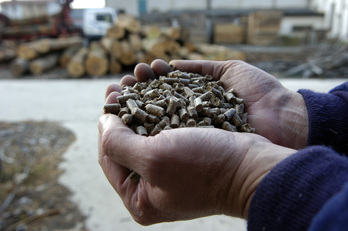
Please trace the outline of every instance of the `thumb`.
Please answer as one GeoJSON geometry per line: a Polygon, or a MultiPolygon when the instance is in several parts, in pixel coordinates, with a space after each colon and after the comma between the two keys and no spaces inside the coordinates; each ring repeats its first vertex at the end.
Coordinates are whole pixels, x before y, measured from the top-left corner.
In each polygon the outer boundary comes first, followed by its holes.
{"type": "Polygon", "coordinates": [[[141,145],[146,137],[141,136],[134,133],[128,126],[124,125],[120,118],[115,115],[111,114],[106,114],[100,117],[98,126],[99,132],[99,159],[106,155],[107,156],[120,165],[136,171],[139,167],[139,163],[141,159],[141,145]]]}

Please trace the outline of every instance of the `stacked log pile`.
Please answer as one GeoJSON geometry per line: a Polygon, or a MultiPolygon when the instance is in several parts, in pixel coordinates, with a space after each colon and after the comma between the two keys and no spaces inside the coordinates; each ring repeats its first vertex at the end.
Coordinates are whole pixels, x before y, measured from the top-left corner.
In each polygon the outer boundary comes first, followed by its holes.
{"type": "MultiPolygon", "coordinates": [[[[11,67],[12,73],[15,77],[21,76],[27,72],[31,71],[30,72],[35,75],[39,75],[57,66],[60,58],[63,58],[62,51],[82,46],[82,38],[78,37],[66,37],[68,38],[48,39],[42,39],[27,43],[22,44],[18,46],[17,51],[17,57],[12,63],[11,67]]],[[[64,57],[65,61],[61,61],[61,63],[65,63],[69,62],[65,52],[64,51],[65,56],[64,57]]]]}
{"type": "Polygon", "coordinates": [[[0,63],[3,62],[7,62],[13,60],[16,56],[16,45],[14,43],[10,42],[5,42],[0,45],[0,63]]]}
{"type": "Polygon", "coordinates": [[[13,61],[12,70],[14,76],[20,76],[29,70],[33,75],[38,75],[55,66],[59,63],[61,67],[66,68],[70,76],[76,78],[84,76],[103,76],[107,74],[117,74],[126,68],[133,67],[138,63],[145,63],[149,64],[156,59],[162,59],[168,62],[173,59],[197,59],[210,60],[245,59],[244,53],[233,51],[222,46],[203,44],[192,44],[188,39],[188,31],[177,27],[171,27],[161,28],[154,26],[150,26],[142,27],[138,19],[128,15],[120,15],[115,23],[107,32],[105,36],[98,41],[91,42],[87,47],[82,47],[82,38],[75,37],[62,39],[43,39],[20,45],[17,50],[17,58],[13,61]]]}
{"type": "Polygon", "coordinates": [[[244,53],[233,51],[222,46],[203,44],[192,44],[188,39],[188,31],[184,29],[176,27],[167,27],[161,28],[154,26],[150,26],[142,27],[138,19],[128,15],[120,15],[118,19],[112,27],[108,29],[107,34],[100,41],[91,43],[87,51],[86,48],[81,49],[73,58],[73,62],[68,65],[68,72],[73,77],[80,77],[86,74],[90,76],[102,76],[108,73],[113,74],[120,73],[124,68],[131,67],[139,63],[145,63],[149,64],[156,59],[162,59],[168,62],[173,59],[204,59],[215,60],[238,59],[245,59],[244,53]],[[76,69],[80,69],[79,74],[75,73],[76,69]],[[73,68],[73,66],[79,66],[79,68],[73,68]]]}

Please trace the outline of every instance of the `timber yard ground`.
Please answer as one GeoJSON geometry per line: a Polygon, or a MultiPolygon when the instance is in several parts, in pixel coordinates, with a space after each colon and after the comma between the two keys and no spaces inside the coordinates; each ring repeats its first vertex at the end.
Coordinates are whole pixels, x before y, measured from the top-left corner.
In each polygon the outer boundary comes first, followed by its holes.
{"type": "MultiPolygon", "coordinates": [[[[117,195],[107,181],[102,172],[97,160],[97,124],[102,111],[106,86],[111,83],[118,83],[124,74],[99,78],[69,79],[64,69],[57,69],[38,77],[27,76],[17,79],[12,78],[8,65],[1,65],[0,70],[0,143],[0,153],[3,160],[1,170],[0,187],[0,200],[0,230],[8,230],[2,227],[13,228],[20,227],[24,230],[78,230],[101,231],[115,230],[130,231],[189,230],[246,231],[246,224],[244,220],[223,216],[214,216],[188,221],[160,224],[148,227],[144,227],[135,223],[117,195]],[[19,159],[19,154],[31,159],[33,163],[24,164],[19,159]],[[5,198],[9,201],[5,208],[4,204],[5,198]],[[10,180],[16,178],[15,183],[10,180]],[[19,170],[16,174],[13,169],[19,170]]],[[[326,92],[335,86],[347,80],[343,78],[279,78],[282,84],[291,90],[296,91],[301,88],[306,88],[321,92],[326,92]]],[[[265,52],[259,47],[259,52],[249,51],[250,57],[255,58],[250,62],[262,64],[266,69],[276,66],[265,56],[272,56],[271,52],[265,52]],[[265,60],[257,60],[257,56],[263,56],[265,60]]],[[[284,48],[283,56],[290,58],[289,52],[293,54],[294,67],[301,61],[297,57],[303,56],[302,52],[284,48]]],[[[281,57],[279,52],[272,57],[281,57]]],[[[274,73],[279,73],[278,69],[274,69],[274,73]]],[[[252,48],[242,47],[246,50],[252,48]]]]}

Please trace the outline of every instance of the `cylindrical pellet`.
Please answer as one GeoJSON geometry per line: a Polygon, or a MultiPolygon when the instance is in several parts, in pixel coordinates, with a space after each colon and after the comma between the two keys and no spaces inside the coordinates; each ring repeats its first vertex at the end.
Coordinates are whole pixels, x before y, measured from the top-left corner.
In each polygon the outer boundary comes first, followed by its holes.
{"type": "Polygon", "coordinates": [[[196,109],[195,106],[191,105],[187,107],[187,111],[190,117],[194,119],[197,119],[198,118],[198,114],[196,109]]]}
{"type": "Polygon", "coordinates": [[[133,116],[130,114],[124,114],[122,117],[122,121],[123,123],[128,125],[132,123],[133,119],[133,116]]]}
{"type": "Polygon", "coordinates": [[[182,122],[183,120],[184,122],[188,120],[189,119],[189,115],[186,109],[184,108],[183,108],[179,110],[179,116],[182,122]]]}
{"type": "Polygon", "coordinates": [[[145,107],[145,108],[147,112],[147,113],[155,115],[159,117],[163,116],[165,112],[165,110],[161,107],[151,104],[147,104],[145,107]]]}
{"type": "Polygon", "coordinates": [[[140,120],[140,121],[145,122],[147,118],[148,114],[146,112],[139,108],[136,108],[131,112],[133,116],[140,120]]]}
{"type": "Polygon", "coordinates": [[[222,129],[233,132],[237,132],[237,131],[236,127],[230,124],[229,122],[225,121],[222,125],[222,129]]]}
{"type": "Polygon", "coordinates": [[[238,114],[234,114],[232,118],[233,123],[237,128],[241,126],[243,123],[242,119],[240,118],[238,114]]]}
{"type": "Polygon", "coordinates": [[[136,133],[143,136],[148,136],[148,133],[145,127],[143,126],[138,126],[136,129],[136,133]]]}
{"type": "Polygon", "coordinates": [[[175,97],[171,97],[167,108],[167,114],[171,116],[172,115],[175,113],[178,105],[178,101],[175,97]]]}
{"type": "Polygon", "coordinates": [[[199,97],[199,99],[200,97],[202,101],[209,101],[212,97],[213,96],[212,92],[208,92],[210,91],[206,92],[199,97]]]}
{"type": "Polygon", "coordinates": [[[170,125],[172,128],[178,128],[180,125],[180,119],[178,115],[174,114],[173,116],[172,114],[170,125]]]}
{"type": "Polygon", "coordinates": [[[131,94],[119,96],[117,98],[118,102],[122,105],[126,104],[126,102],[129,98],[130,99],[136,100],[139,99],[139,95],[135,93],[131,93],[131,94]]]}
{"type": "Polygon", "coordinates": [[[165,116],[163,118],[162,116],[162,120],[157,124],[163,129],[165,126],[169,126],[170,125],[170,121],[169,117],[165,116]]]}
{"type": "Polygon", "coordinates": [[[126,103],[127,106],[131,112],[136,108],[138,108],[138,105],[135,100],[130,98],[130,99],[127,100],[126,103]]]}
{"type": "Polygon", "coordinates": [[[124,114],[129,114],[130,113],[130,109],[129,111],[128,107],[124,107],[122,108],[121,108],[119,113],[118,114],[118,115],[121,119],[124,114]]]}
{"type": "Polygon", "coordinates": [[[198,112],[199,112],[203,109],[202,100],[201,98],[197,97],[194,101],[194,105],[197,111],[198,112]]]}
{"type": "Polygon", "coordinates": [[[235,107],[237,115],[238,114],[242,114],[244,111],[244,104],[236,104],[235,107]]]}
{"type": "Polygon", "coordinates": [[[155,126],[150,133],[150,136],[154,136],[159,133],[160,133],[160,132],[162,129],[158,124],[156,125],[155,126]]]}
{"type": "Polygon", "coordinates": [[[108,104],[104,105],[103,111],[104,109],[104,114],[109,114],[107,113],[118,115],[119,111],[120,113],[121,105],[118,103],[114,104],[108,104]]]}
{"type": "Polygon", "coordinates": [[[192,119],[190,119],[186,122],[186,126],[189,127],[195,127],[196,125],[196,120],[191,118],[192,119]]]}
{"type": "Polygon", "coordinates": [[[236,111],[234,108],[230,108],[229,110],[224,113],[224,114],[226,117],[226,121],[228,121],[235,115],[236,111]]]}

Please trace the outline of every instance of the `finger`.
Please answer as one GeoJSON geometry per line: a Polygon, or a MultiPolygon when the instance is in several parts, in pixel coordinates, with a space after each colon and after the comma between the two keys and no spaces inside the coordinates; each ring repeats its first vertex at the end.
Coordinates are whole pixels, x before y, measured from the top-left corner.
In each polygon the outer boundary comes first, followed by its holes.
{"type": "Polygon", "coordinates": [[[126,85],[129,86],[134,86],[137,81],[137,80],[134,76],[128,75],[125,76],[121,79],[120,84],[122,86],[126,85]]]}
{"type": "Polygon", "coordinates": [[[100,149],[104,154],[108,156],[117,163],[129,169],[132,169],[137,172],[141,175],[141,166],[143,166],[143,155],[142,144],[146,138],[142,136],[136,134],[127,126],[123,124],[120,118],[114,115],[110,114],[105,114],[100,118],[98,126],[99,132],[101,136],[100,145],[100,149]]]}
{"type": "Polygon", "coordinates": [[[173,70],[168,63],[160,59],[156,59],[151,63],[151,67],[153,71],[157,77],[162,76],[166,76],[169,72],[173,71],[173,70]]]}
{"type": "Polygon", "coordinates": [[[110,158],[102,153],[99,152],[98,157],[98,161],[104,173],[111,185],[113,185],[116,191],[118,192],[118,186],[123,184],[126,180],[130,174],[132,172],[127,168],[122,166],[115,162],[110,158]]]}
{"type": "Polygon", "coordinates": [[[106,104],[111,104],[116,103],[118,102],[117,97],[121,95],[121,93],[120,93],[116,91],[117,92],[113,92],[108,95],[105,101],[106,104]]]}
{"type": "Polygon", "coordinates": [[[149,80],[150,79],[155,79],[156,77],[155,73],[153,71],[149,65],[144,63],[137,64],[134,70],[134,73],[136,77],[136,79],[140,82],[145,82],[149,80]]]}
{"type": "Polygon", "coordinates": [[[102,151],[101,147],[102,141],[101,143],[102,138],[101,134],[99,134],[98,145],[99,152],[98,153],[98,161],[105,175],[109,182],[113,187],[116,191],[116,192],[122,196],[125,194],[125,190],[123,190],[125,184],[126,183],[133,185],[135,182],[131,180],[130,181],[130,177],[131,171],[127,168],[122,166],[115,162],[110,158],[102,151]]]}
{"type": "Polygon", "coordinates": [[[179,70],[184,72],[188,72],[195,73],[203,75],[207,74],[211,75],[215,78],[219,78],[223,73],[223,66],[225,62],[218,61],[214,61],[194,60],[174,60],[169,63],[170,66],[174,67],[175,70],[179,70]]]}
{"type": "Polygon", "coordinates": [[[117,84],[111,84],[106,88],[105,97],[106,98],[113,92],[121,92],[122,90],[121,86],[117,84]]]}

